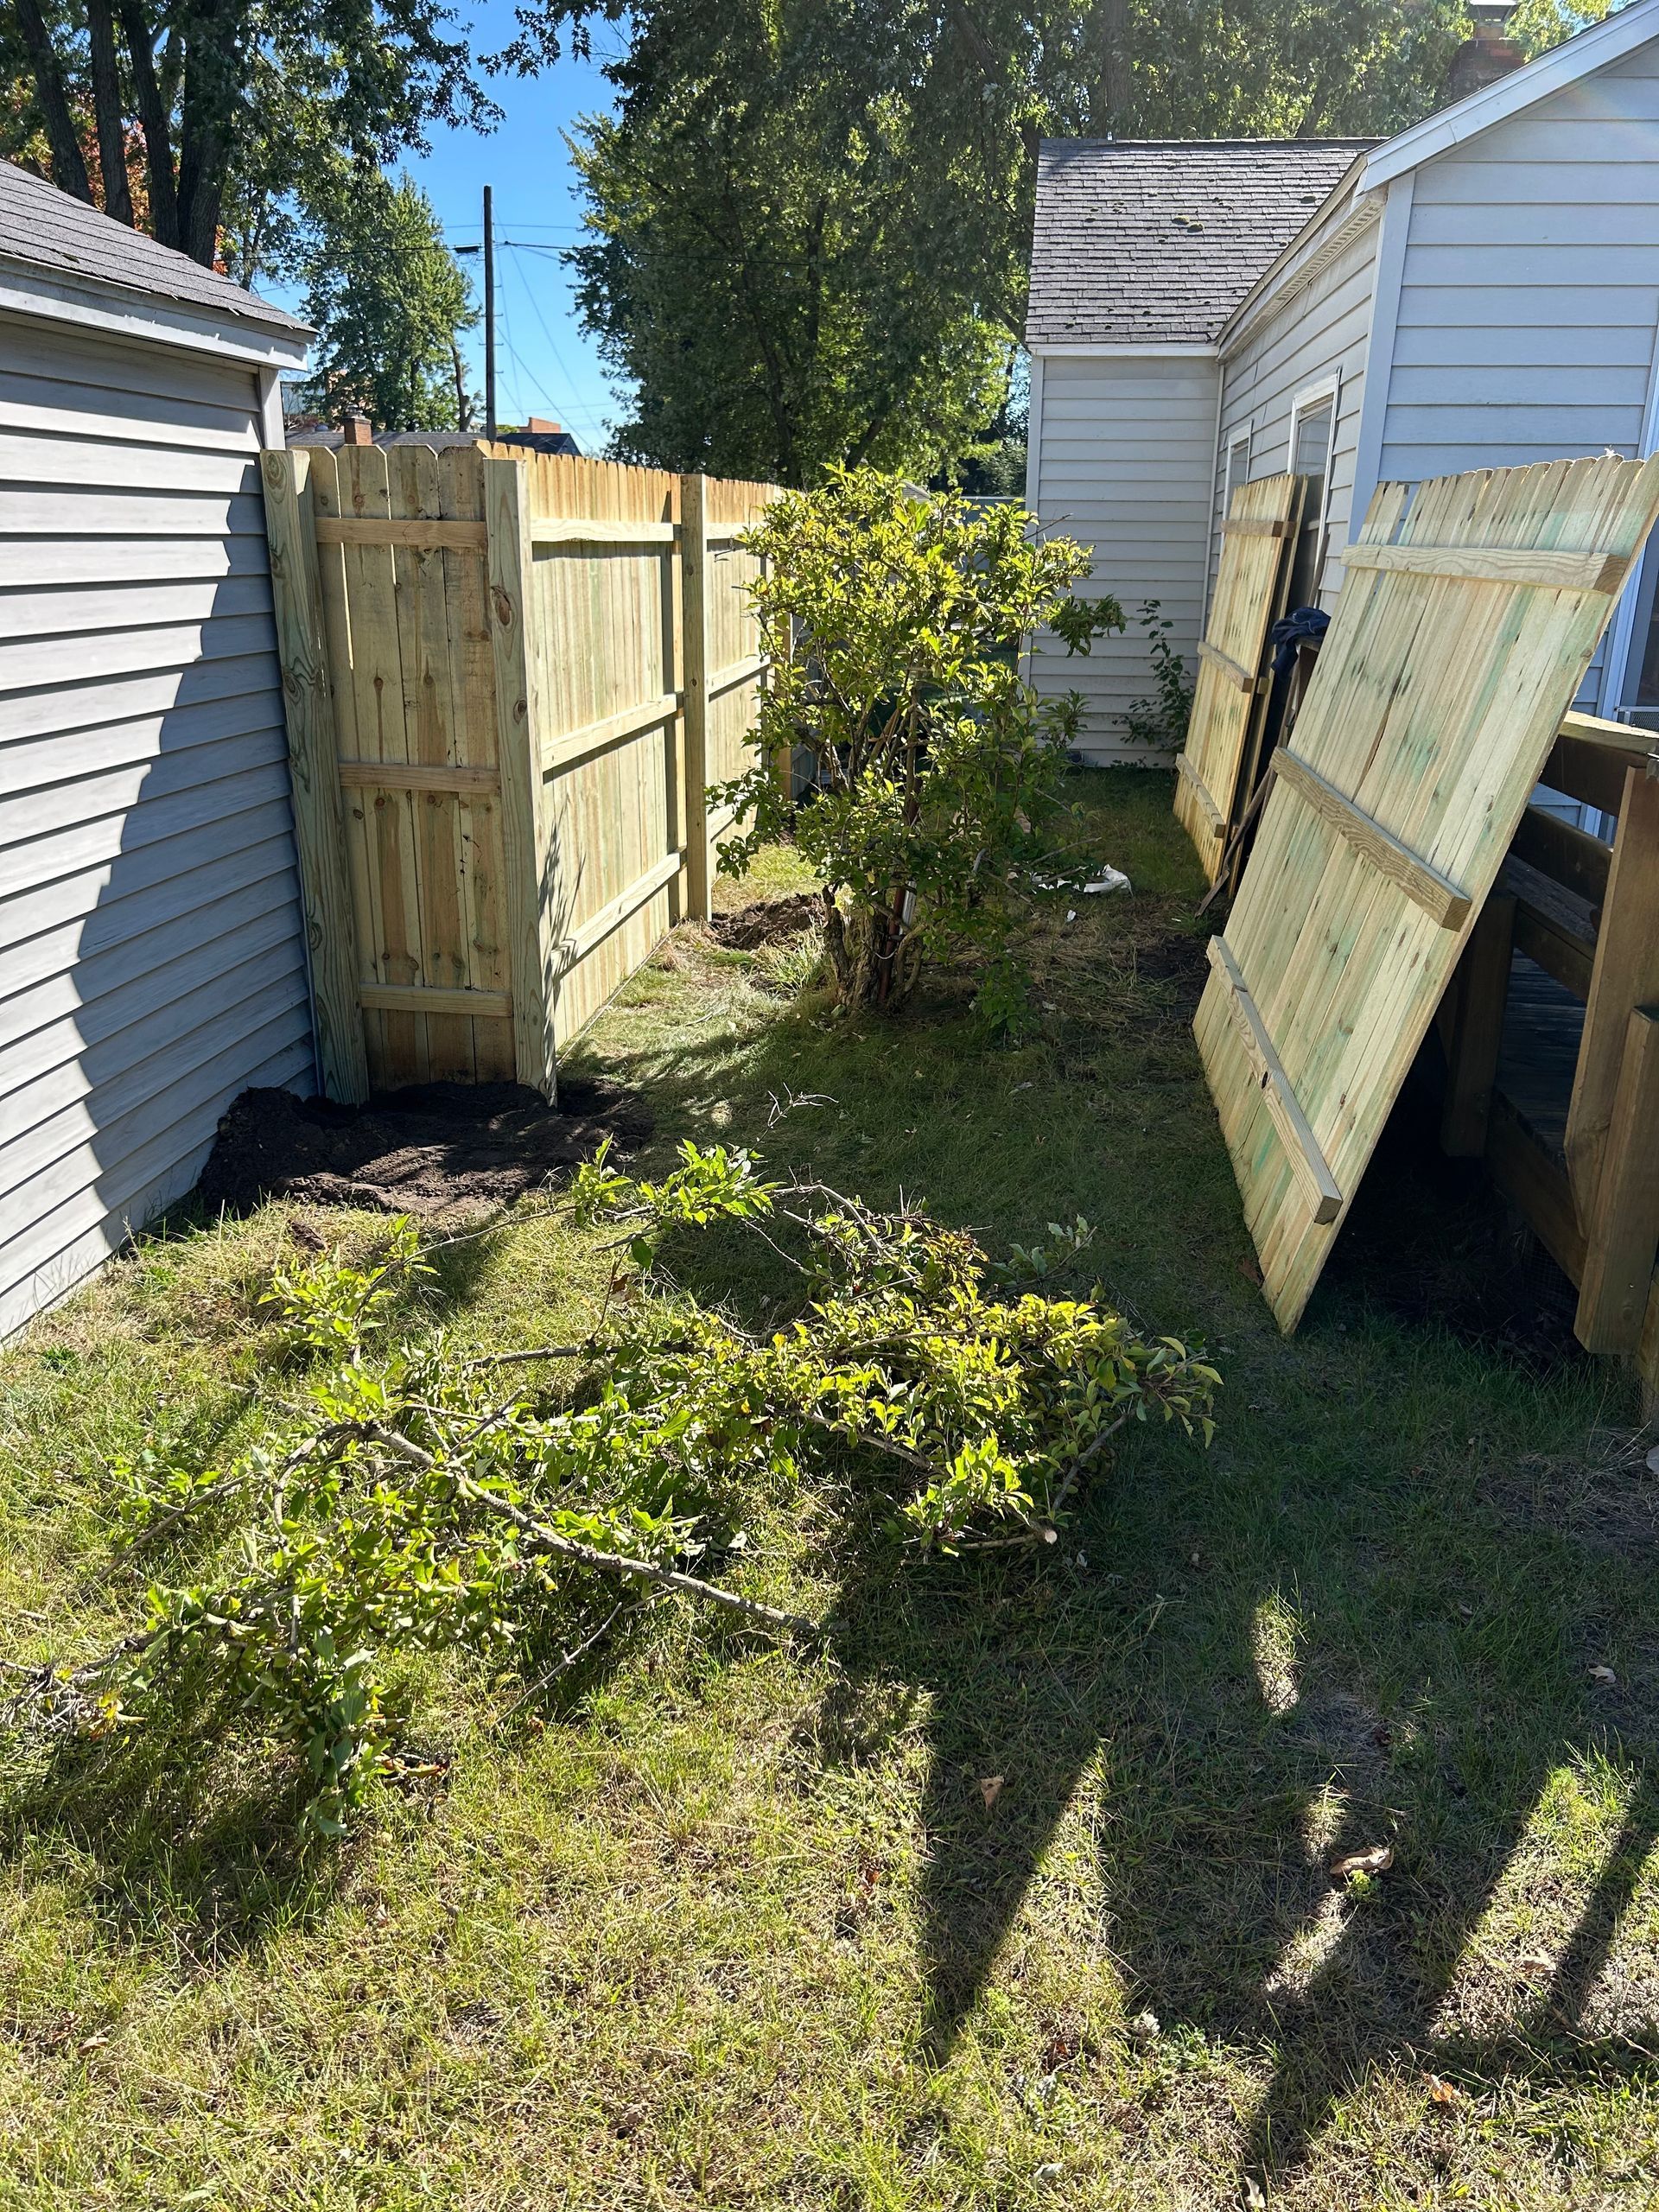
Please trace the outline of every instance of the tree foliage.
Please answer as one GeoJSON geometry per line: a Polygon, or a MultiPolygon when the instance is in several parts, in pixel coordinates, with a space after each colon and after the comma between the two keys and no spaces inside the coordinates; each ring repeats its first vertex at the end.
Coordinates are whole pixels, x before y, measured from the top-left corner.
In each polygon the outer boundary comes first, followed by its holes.
{"type": "MultiPolygon", "coordinates": [[[[573,253],[583,311],[613,367],[639,390],[619,450],[645,461],[809,484],[827,463],[870,461],[925,479],[980,440],[1006,393],[1008,350],[1021,328],[1038,143],[1044,135],[1181,137],[1386,134],[1416,121],[1438,104],[1449,60],[1470,27],[1460,0],[527,0],[512,60],[542,67],[602,18],[621,26],[626,47],[607,70],[619,94],[615,118],[588,120],[575,145],[593,236],[573,253]]],[[[1522,0],[1560,36],[1605,0],[1522,0]]]]}
{"type": "Polygon", "coordinates": [[[311,380],[302,395],[305,403],[330,416],[346,407],[361,410],[380,427],[413,430],[464,429],[470,404],[458,366],[458,337],[478,321],[466,276],[447,245],[428,196],[406,175],[393,182],[374,167],[343,183],[315,216],[296,253],[307,318],[316,328],[311,380]]]}
{"type": "Polygon", "coordinates": [[[1078,701],[1041,698],[1019,675],[1015,659],[1024,637],[1046,625],[1074,651],[1123,621],[1116,602],[1069,597],[1091,556],[1071,539],[1035,537],[1034,519],[1015,503],[981,506],[953,493],[919,497],[896,477],[835,470],[822,487],[776,500],[744,541],[766,564],[752,591],[772,671],[760,705],[760,766],[710,797],[734,804],[744,830],[723,848],[721,867],[741,874],[761,844],[791,833],[823,880],[825,944],[842,997],[850,1004],[897,1005],[930,955],[970,947],[978,957],[980,1006],[999,1024],[1016,1022],[1024,1003],[1014,938],[1033,900],[1071,880],[1057,846],[1065,748],[1076,732],[1078,701]],[[782,757],[806,766],[808,797],[798,804],[769,766],[782,757]]]}
{"type": "MultiPolygon", "coordinates": [[[[642,1273],[626,1325],[584,1342],[467,1361],[408,1302],[427,1266],[406,1223],[372,1268],[327,1255],[279,1276],[268,1300],[284,1389],[268,1397],[259,1441],[221,1465],[151,1450],[117,1469],[130,1562],[149,1568],[134,1628],[98,1658],[28,1678],[10,1710],[22,1727],[107,1737],[168,1720],[200,1744],[240,1737],[275,1743],[301,1763],[309,1825],[335,1834],[398,1760],[412,1662],[434,1651],[465,1654],[494,1680],[524,1680],[518,1703],[544,1694],[641,1602],[685,1596],[773,1634],[818,1634],[816,1625],[690,1570],[716,1553],[735,1561],[732,1522],[758,1485],[789,1505],[810,1485],[877,1493],[893,1538],[918,1554],[1049,1545],[1126,1423],[1158,1419],[1207,1439],[1217,1373],[1174,1339],[1146,1340],[1100,1297],[1041,1294],[1044,1250],[995,1265],[969,1235],[940,1227],[918,1209],[887,1216],[814,1183],[765,1181],[752,1155],[685,1145],[678,1165],[656,1184],[619,1174],[603,1154],[579,1173],[570,1204],[580,1222],[615,1234],[642,1273]],[[785,1279],[779,1325],[757,1334],[676,1293],[660,1269],[663,1248],[723,1222],[760,1234],[785,1279]],[[573,1358],[585,1378],[575,1392],[543,1379],[573,1358]],[[312,1362],[304,1395],[292,1397],[296,1359],[312,1362]]],[[[1087,1232],[1081,1223],[1054,1248],[1074,1257],[1087,1232]]]]}
{"type": "Polygon", "coordinates": [[[423,146],[431,124],[486,119],[494,111],[478,90],[466,41],[443,0],[19,0],[0,20],[16,90],[5,116],[6,153],[31,162],[62,188],[212,266],[221,255],[245,283],[293,245],[293,216],[353,168],[423,146]]]}

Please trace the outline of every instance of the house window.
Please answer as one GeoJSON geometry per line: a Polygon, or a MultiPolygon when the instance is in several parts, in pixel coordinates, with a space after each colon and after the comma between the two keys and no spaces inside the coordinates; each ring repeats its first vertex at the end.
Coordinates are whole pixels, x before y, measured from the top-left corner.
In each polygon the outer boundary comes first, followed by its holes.
{"type": "Polygon", "coordinates": [[[1289,605],[1294,607],[1315,602],[1325,544],[1330,480],[1337,407],[1337,389],[1334,383],[1299,395],[1293,410],[1290,444],[1290,469],[1307,480],[1290,587],[1289,605]]]}
{"type": "Polygon", "coordinates": [[[1236,490],[1249,480],[1251,462],[1251,433],[1248,429],[1230,442],[1226,450],[1224,476],[1223,510],[1224,517],[1231,512],[1233,497],[1236,490]]]}

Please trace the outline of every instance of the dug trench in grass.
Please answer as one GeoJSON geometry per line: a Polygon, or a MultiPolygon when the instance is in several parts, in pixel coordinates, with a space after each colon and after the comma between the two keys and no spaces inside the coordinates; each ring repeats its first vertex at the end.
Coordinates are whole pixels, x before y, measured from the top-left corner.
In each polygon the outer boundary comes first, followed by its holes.
{"type": "MultiPolygon", "coordinates": [[[[1086,1261],[1147,1333],[1199,1328],[1226,1373],[1224,1423],[1208,1454],[1159,1429],[1137,1430],[1060,1545],[915,1565],[883,1534],[880,1482],[729,1498],[701,1571],[787,1609],[837,1621],[828,1647],[799,1647],[666,1605],[634,1617],[549,1694],[544,1734],[468,1670],[416,1670],[430,1713],[353,1850],[299,1860],[267,1760],[184,1789],[153,1766],[119,1795],[63,1755],[34,1786],[14,1768],[0,1871],[12,2021],[0,2061],[18,2133],[0,2155],[28,2208],[175,2201],[208,2184],[251,2206],[547,2201],[551,2171],[572,2209],[682,2200],[826,2212],[858,2202],[944,2212],[969,2206],[1236,2204],[1247,2161],[1271,2168],[1268,2202],[1319,2212],[1389,2202],[1643,2205],[1659,2116],[1650,2063],[1659,1926],[1642,1777],[1655,1765],[1656,1523],[1599,1378],[1454,1333],[1456,1299],[1407,1311],[1335,1264],[1298,1341],[1281,1341],[1244,1268],[1250,1251],[1189,1037],[1198,879],[1158,774],[1081,775],[1089,839],[1137,885],[1031,949],[1052,1015],[1018,1049],[990,1051],[948,976],[898,1019],[852,1022],[778,995],[768,963],[682,932],[590,1033],[582,1064],[651,1096],[658,1132],[637,1172],[660,1178],[680,1143],[743,1145],[887,1206],[916,1192],[999,1250],[1082,1213],[1097,1226],[1086,1261]],[[1395,1860],[1364,1889],[1332,1886],[1327,1861],[1385,1841],[1395,1860]]],[[[7,1354],[4,1604],[16,1654],[89,1649],[112,1624],[106,1459],[149,1441],[244,1442],[266,1324],[249,1325],[290,1217],[277,1209],[154,1243],[7,1354]]],[[[614,1255],[531,1200],[515,1227],[435,1255],[442,1317],[464,1357],[583,1338],[604,1306],[614,1255]]],[[[773,1319],[778,1269],[760,1242],[720,1226],[664,1252],[683,1289],[752,1331],[773,1319]]],[[[804,889],[796,855],[771,854],[767,888],[804,889]]],[[[365,1250],[385,1220],[340,1217],[365,1250]]]]}

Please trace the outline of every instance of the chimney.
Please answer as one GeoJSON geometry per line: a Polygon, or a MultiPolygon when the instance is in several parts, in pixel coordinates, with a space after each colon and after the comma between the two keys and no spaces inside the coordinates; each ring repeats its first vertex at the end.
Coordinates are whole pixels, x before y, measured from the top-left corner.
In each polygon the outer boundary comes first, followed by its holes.
{"type": "Polygon", "coordinates": [[[360,411],[352,411],[345,415],[341,423],[342,441],[346,446],[368,446],[373,442],[372,422],[367,415],[360,411]]]}
{"type": "Polygon", "coordinates": [[[558,422],[532,416],[528,418],[525,427],[530,433],[546,435],[559,435],[562,427],[558,422]]]}
{"type": "Polygon", "coordinates": [[[1513,10],[1513,0],[1465,0],[1473,23],[1473,35],[1452,55],[1443,89],[1446,105],[1465,99],[1524,64],[1525,55],[1503,35],[1513,10]]]}

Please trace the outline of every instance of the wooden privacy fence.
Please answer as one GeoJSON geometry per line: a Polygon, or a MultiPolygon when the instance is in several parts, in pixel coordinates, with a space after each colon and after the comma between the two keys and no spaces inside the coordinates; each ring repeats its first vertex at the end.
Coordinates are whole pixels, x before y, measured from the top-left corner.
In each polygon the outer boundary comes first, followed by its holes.
{"type": "Polygon", "coordinates": [[[1659,465],[1609,459],[1492,471],[1379,490],[1344,563],[1346,580],[1292,738],[1274,753],[1274,784],[1225,935],[1211,941],[1211,969],[1195,1027],[1274,1312],[1287,1331],[1298,1321],[1394,1102],[1493,885],[1611,609],[1659,509],[1659,465]]]}
{"type": "Polygon", "coordinates": [[[1205,634],[1198,646],[1199,667],[1184,749],[1177,758],[1176,814],[1192,839],[1210,883],[1217,880],[1229,835],[1254,772],[1240,773],[1259,742],[1268,682],[1259,672],[1270,626],[1282,613],[1306,480],[1286,474],[1240,486],[1223,522],[1223,544],[1205,634]]]}
{"type": "Polygon", "coordinates": [[[411,1081],[517,1079],[551,1095],[558,1053],[680,918],[707,914],[714,855],[730,818],[709,820],[704,790],[748,765],[763,664],[747,590],[759,566],[735,542],[776,490],[568,458],[505,456],[499,449],[368,447],[266,453],[263,474],[322,1083],[327,1096],[348,1103],[411,1081]]]}

